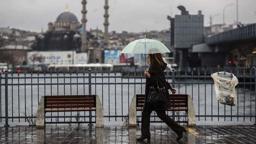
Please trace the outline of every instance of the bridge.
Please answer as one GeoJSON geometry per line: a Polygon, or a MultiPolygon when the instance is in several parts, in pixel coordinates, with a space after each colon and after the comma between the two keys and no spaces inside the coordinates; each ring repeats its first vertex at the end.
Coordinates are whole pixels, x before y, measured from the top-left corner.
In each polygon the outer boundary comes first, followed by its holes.
{"type": "Polygon", "coordinates": [[[206,39],[206,43],[209,45],[214,45],[229,44],[236,43],[253,42],[255,39],[256,41],[256,24],[251,24],[243,27],[241,27],[231,30],[218,34],[211,36],[207,38],[206,39]]]}
{"type": "Polygon", "coordinates": [[[202,62],[202,66],[210,66],[214,67],[219,66],[234,66],[247,67],[251,67],[256,65],[256,23],[240,27],[210,36],[206,37],[205,40],[205,44],[207,45],[199,45],[194,47],[200,48],[201,46],[201,50],[200,57],[202,62]]]}

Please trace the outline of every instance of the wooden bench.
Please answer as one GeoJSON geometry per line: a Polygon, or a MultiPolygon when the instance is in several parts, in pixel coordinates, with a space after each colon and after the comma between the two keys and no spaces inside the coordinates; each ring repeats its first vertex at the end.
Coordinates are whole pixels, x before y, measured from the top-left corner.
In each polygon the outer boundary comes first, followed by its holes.
{"type": "MultiPolygon", "coordinates": [[[[53,123],[53,122],[49,122],[44,119],[46,119],[45,117],[46,113],[53,113],[64,112],[64,119],[65,117],[65,112],[79,112],[84,111],[89,112],[89,124],[90,123],[92,123],[92,116],[91,112],[95,111],[96,115],[96,123],[96,127],[102,127],[103,125],[103,112],[102,108],[101,103],[98,96],[94,95],[78,95],[74,96],[71,95],[67,96],[46,96],[42,97],[39,108],[38,107],[37,118],[38,125],[36,122],[37,127],[43,126],[39,123],[41,122],[44,126],[47,123],[53,123]],[[43,123],[42,121],[43,118],[43,123]]],[[[73,122],[69,122],[63,121],[65,122],[58,121],[58,123],[71,123],[73,122]]],[[[82,123],[78,121],[74,123],[82,123]]],[[[86,122],[83,123],[88,123],[88,121],[86,122]]]]}
{"type": "Polygon", "coordinates": [[[50,112],[63,112],[82,111],[96,111],[96,96],[45,96],[44,99],[44,103],[45,113],[50,112]]]}
{"type": "MultiPolygon", "coordinates": [[[[167,108],[168,115],[172,117],[172,118],[179,123],[184,123],[188,125],[195,125],[195,117],[193,105],[191,97],[186,94],[170,94],[168,98],[168,110],[167,108]],[[182,112],[182,115],[176,114],[176,112],[182,112]],[[170,115],[170,111],[172,114],[170,115]],[[190,113],[190,118],[189,116],[190,113]]],[[[137,112],[143,110],[143,108],[145,100],[145,95],[143,94],[138,94],[133,98],[129,111],[129,124],[130,126],[134,126],[139,122],[137,118],[137,112]]],[[[153,122],[161,122],[159,121],[150,121],[153,122]]]]}

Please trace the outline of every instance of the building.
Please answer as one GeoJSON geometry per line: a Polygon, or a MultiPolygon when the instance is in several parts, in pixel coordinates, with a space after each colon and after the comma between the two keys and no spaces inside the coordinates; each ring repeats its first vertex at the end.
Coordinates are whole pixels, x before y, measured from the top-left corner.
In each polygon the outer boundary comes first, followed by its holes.
{"type": "Polygon", "coordinates": [[[203,16],[201,11],[198,11],[198,14],[193,15],[189,14],[189,13],[184,6],[180,6],[177,8],[181,11],[181,15],[177,15],[176,14],[174,18],[167,18],[171,21],[171,25],[173,25],[173,28],[171,28],[171,36],[173,36],[171,43],[171,48],[173,43],[174,54],[176,63],[178,64],[180,68],[184,68],[189,66],[191,65],[190,60],[192,58],[197,57],[192,53],[191,53],[193,45],[202,43],[204,40],[204,16],[203,16]]]}
{"type": "Polygon", "coordinates": [[[6,45],[2,47],[0,47],[0,62],[2,62],[13,65],[13,66],[16,65],[22,64],[26,62],[27,51],[32,50],[28,47],[23,45],[15,45],[9,44],[11,45],[6,45]]]}
{"type": "Polygon", "coordinates": [[[48,29],[46,33],[39,34],[36,38],[36,42],[33,48],[33,50],[40,51],[68,51],[72,50],[80,52],[81,50],[81,40],[80,31],[81,25],[78,20],[76,16],[72,13],[68,11],[66,11],[57,16],[57,17],[55,22],[49,22],[48,25],[48,29]]]}
{"type": "Polygon", "coordinates": [[[86,53],[77,53],[74,51],[32,51],[27,53],[27,64],[30,65],[51,65],[49,64],[58,65],[64,65],[81,64],[85,64],[88,62],[88,58],[86,53]]]}
{"type": "Polygon", "coordinates": [[[35,40],[36,33],[23,30],[7,27],[5,28],[0,28],[0,63],[6,63],[11,66],[12,65],[13,66],[25,63],[26,59],[26,55],[27,51],[30,51],[33,44],[35,40]]]}

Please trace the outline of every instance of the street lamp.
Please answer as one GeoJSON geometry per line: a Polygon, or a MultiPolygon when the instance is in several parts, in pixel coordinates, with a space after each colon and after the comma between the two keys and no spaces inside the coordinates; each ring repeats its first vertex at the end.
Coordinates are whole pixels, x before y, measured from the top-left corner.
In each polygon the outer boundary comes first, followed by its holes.
{"type": "Polygon", "coordinates": [[[239,22],[239,0],[236,0],[236,21],[238,25],[239,22]]]}
{"type": "Polygon", "coordinates": [[[174,38],[172,34],[174,31],[173,32],[174,28],[174,18],[172,18],[172,17],[168,15],[167,18],[168,21],[169,19],[170,23],[170,45],[171,49],[174,44],[174,42],[173,38],[174,38]]]}
{"type": "Polygon", "coordinates": [[[176,55],[176,51],[174,47],[174,32],[175,18],[172,17],[168,15],[167,18],[168,21],[169,19],[170,23],[170,48],[173,53],[174,61],[175,62],[176,55]]]}
{"type": "Polygon", "coordinates": [[[219,16],[221,14],[217,13],[219,14],[211,15],[210,18],[210,26],[214,25],[213,24],[213,18],[219,16]]]}
{"type": "Polygon", "coordinates": [[[254,16],[256,16],[256,11],[254,11],[254,16]]]}
{"type": "Polygon", "coordinates": [[[234,4],[235,3],[230,3],[226,5],[225,5],[223,9],[223,25],[225,25],[225,12],[227,8],[233,6],[234,4]]]}

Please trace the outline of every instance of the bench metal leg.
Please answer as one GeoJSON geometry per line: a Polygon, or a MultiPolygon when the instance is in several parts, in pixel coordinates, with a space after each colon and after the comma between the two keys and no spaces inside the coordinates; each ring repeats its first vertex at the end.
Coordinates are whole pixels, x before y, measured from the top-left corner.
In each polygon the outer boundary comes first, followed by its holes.
{"type": "Polygon", "coordinates": [[[96,128],[96,144],[103,144],[104,142],[104,128],[96,128]]]}
{"type": "Polygon", "coordinates": [[[187,136],[187,141],[192,144],[196,143],[196,136],[197,138],[196,134],[197,135],[194,128],[189,128],[187,129],[188,133],[186,134],[187,136]]]}
{"type": "Polygon", "coordinates": [[[104,120],[103,117],[104,119],[103,113],[103,109],[99,96],[96,96],[96,126],[97,128],[104,127],[104,120]]]}
{"type": "Polygon", "coordinates": [[[136,96],[137,95],[133,96],[132,101],[129,108],[129,127],[136,127],[137,126],[136,122],[137,124],[136,119],[136,96]]]}
{"type": "Polygon", "coordinates": [[[128,129],[129,133],[128,132],[129,138],[129,143],[134,144],[136,144],[137,135],[136,134],[137,129],[133,127],[128,129]]]}
{"type": "Polygon", "coordinates": [[[192,98],[189,94],[188,97],[188,126],[191,127],[195,126],[196,124],[195,116],[195,112],[192,98]]]}
{"type": "Polygon", "coordinates": [[[45,124],[45,118],[44,103],[44,96],[42,96],[40,100],[40,103],[39,103],[37,112],[36,117],[36,128],[42,128],[40,129],[44,128],[45,124]]]}

